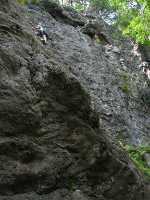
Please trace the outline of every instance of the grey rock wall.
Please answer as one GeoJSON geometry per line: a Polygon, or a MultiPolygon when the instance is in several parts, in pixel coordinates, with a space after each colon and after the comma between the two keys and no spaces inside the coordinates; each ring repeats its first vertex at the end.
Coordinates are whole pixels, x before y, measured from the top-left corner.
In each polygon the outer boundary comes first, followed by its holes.
{"type": "Polygon", "coordinates": [[[147,78],[139,67],[141,63],[141,56],[140,52],[134,52],[134,45],[131,40],[123,38],[120,35],[117,31],[107,25],[100,20],[93,26],[98,26],[99,23],[98,31],[102,30],[110,44],[106,44],[102,41],[97,41],[82,32],[84,28],[80,27],[74,27],[56,20],[45,13],[38,12],[32,16],[29,17],[33,24],[38,24],[39,20],[45,26],[49,35],[49,42],[46,48],[53,52],[54,56],[50,59],[57,65],[64,65],[68,67],[71,73],[75,76],[90,95],[92,99],[92,103],[93,107],[100,116],[100,122],[104,129],[106,129],[112,136],[118,140],[122,140],[136,145],[150,143],[150,121],[149,98],[149,84],[147,78]]]}
{"type": "MultiPolygon", "coordinates": [[[[104,72],[110,74],[110,69],[114,72],[114,65],[111,69],[108,62],[104,69],[102,64],[98,65],[100,57],[102,58],[101,63],[106,63],[108,59],[103,57],[104,47],[91,41],[88,37],[84,36],[80,31],[69,25],[62,24],[47,14],[34,13],[30,13],[16,5],[15,1],[4,1],[0,0],[0,22],[1,20],[0,29],[0,200],[46,200],[50,199],[55,200],[124,200],[148,200],[150,193],[149,185],[135,167],[129,159],[126,153],[112,143],[108,137],[106,131],[102,129],[99,123],[99,116],[93,109],[95,106],[94,92],[99,89],[102,85],[93,90],[92,87],[98,83],[94,80],[101,80],[100,75],[108,82],[104,77],[104,72]],[[32,32],[31,24],[39,21],[42,20],[49,26],[48,31],[52,38],[47,46],[43,46],[39,39],[32,32]],[[98,78],[92,80],[92,74],[98,78]]],[[[108,108],[107,113],[110,112],[108,108]]]]}

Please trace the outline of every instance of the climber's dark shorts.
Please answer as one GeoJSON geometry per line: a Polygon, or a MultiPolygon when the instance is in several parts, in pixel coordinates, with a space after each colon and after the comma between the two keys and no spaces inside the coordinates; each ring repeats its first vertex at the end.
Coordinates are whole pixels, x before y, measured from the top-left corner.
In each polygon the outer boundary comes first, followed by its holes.
{"type": "Polygon", "coordinates": [[[43,31],[38,31],[37,34],[37,36],[42,37],[43,37],[44,33],[43,31]]]}
{"type": "Polygon", "coordinates": [[[37,36],[42,37],[45,35],[48,39],[48,34],[44,31],[38,31],[37,34],[37,36]]]}

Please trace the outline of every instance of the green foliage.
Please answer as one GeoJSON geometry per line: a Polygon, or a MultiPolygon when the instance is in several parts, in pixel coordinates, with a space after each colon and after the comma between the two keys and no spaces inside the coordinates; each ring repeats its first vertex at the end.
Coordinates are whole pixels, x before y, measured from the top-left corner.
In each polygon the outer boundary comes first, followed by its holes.
{"type": "Polygon", "coordinates": [[[28,4],[28,0],[17,0],[20,4],[24,4],[22,5],[28,4]]]}
{"type": "Polygon", "coordinates": [[[120,89],[129,96],[133,98],[139,98],[139,94],[141,93],[141,90],[143,90],[143,82],[141,82],[140,77],[135,73],[129,73],[124,71],[120,71],[122,72],[119,72],[119,78],[118,78],[120,89]]]}
{"type": "Polygon", "coordinates": [[[147,165],[144,159],[144,154],[146,153],[150,153],[150,146],[140,146],[136,147],[129,145],[127,145],[123,147],[128,153],[130,158],[131,158],[139,170],[141,170],[146,176],[150,178],[150,169],[147,165]]]}
{"type": "Polygon", "coordinates": [[[130,92],[129,86],[127,82],[125,83],[121,86],[121,89],[124,93],[129,94],[130,92]]]}
{"type": "Polygon", "coordinates": [[[106,10],[111,9],[112,9],[112,7],[109,1],[110,0],[90,0],[90,3],[92,7],[99,8],[102,10],[108,9],[106,10]]]}
{"type": "Polygon", "coordinates": [[[39,0],[16,0],[21,4],[26,5],[30,3],[34,4],[38,4],[39,0]]]}
{"type": "Polygon", "coordinates": [[[31,0],[30,2],[33,4],[38,4],[39,2],[39,0],[31,0]]]}
{"type": "Polygon", "coordinates": [[[129,95],[130,94],[132,93],[132,85],[131,78],[129,74],[125,72],[121,72],[120,77],[121,79],[121,83],[120,87],[123,92],[129,95]]]}
{"type": "Polygon", "coordinates": [[[131,37],[137,41],[137,42],[150,45],[149,34],[150,36],[150,25],[149,27],[150,21],[150,1],[146,0],[98,0],[91,0],[91,5],[93,5],[101,10],[105,9],[111,12],[116,12],[117,18],[115,25],[116,24],[122,32],[123,34],[131,37]]]}
{"type": "Polygon", "coordinates": [[[95,40],[97,44],[102,44],[103,42],[100,38],[96,37],[95,40]]]}
{"type": "Polygon", "coordinates": [[[78,12],[83,12],[85,10],[85,6],[84,5],[80,3],[76,3],[74,7],[74,9],[78,12]]]}
{"type": "Polygon", "coordinates": [[[150,29],[149,25],[150,19],[150,6],[147,0],[136,0],[132,1],[126,0],[110,0],[110,4],[114,4],[113,5],[115,8],[118,15],[118,18],[117,23],[119,27],[122,31],[124,35],[127,35],[133,38],[138,42],[144,44],[150,44],[150,42],[148,38],[149,37],[150,29]]]}
{"type": "Polygon", "coordinates": [[[36,5],[43,5],[45,7],[50,5],[50,3],[52,3],[59,4],[59,0],[16,0],[21,4],[26,5],[30,3],[36,5]]]}

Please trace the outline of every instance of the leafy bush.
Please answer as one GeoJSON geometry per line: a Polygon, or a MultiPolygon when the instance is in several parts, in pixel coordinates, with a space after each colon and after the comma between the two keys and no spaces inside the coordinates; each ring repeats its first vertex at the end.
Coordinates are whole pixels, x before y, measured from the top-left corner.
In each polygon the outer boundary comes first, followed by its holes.
{"type": "Polygon", "coordinates": [[[76,3],[74,7],[74,9],[78,12],[84,12],[86,8],[83,4],[79,3],[76,3]]]}
{"type": "Polygon", "coordinates": [[[114,18],[113,22],[121,31],[124,35],[132,37],[135,40],[140,43],[150,45],[150,40],[149,36],[150,30],[149,24],[150,20],[150,1],[146,0],[90,0],[91,5],[103,12],[103,15],[108,12],[108,13],[113,14],[114,18]]]}
{"type": "Polygon", "coordinates": [[[145,160],[144,159],[144,154],[149,153],[150,153],[150,146],[141,146],[135,147],[130,145],[126,145],[122,147],[128,152],[129,156],[133,161],[139,170],[143,172],[146,176],[150,178],[150,169],[147,165],[145,160]]]}

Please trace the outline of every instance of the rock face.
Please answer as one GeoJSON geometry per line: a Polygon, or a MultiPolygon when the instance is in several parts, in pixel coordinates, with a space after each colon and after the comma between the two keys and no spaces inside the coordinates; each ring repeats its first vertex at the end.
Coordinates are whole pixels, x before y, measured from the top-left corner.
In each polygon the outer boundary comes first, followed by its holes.
{"type": "Polygon", "coordinates": [[[150,154],[149,153],[145,153],[147,154],[144,154],[144,160],[145,160],[148,167],[150,168],[150,154]]]}
{"type": "MultiPolygon", "coordinates": [[[[75,200],[149,200],[150,188],[145,182],[142,176],[135,168],[126,154],[122,150],[111,143],[107,137],[105,131],[100,127],[98,114],[92,109],[91,98],[86,91],[91,91],[89,87],[85,87],[86,81],[94,83],[87,74],[82,74],[82,70],[89,66],[86,72],[98,71],[100,67],[97,59],[93,65],[98,68],[92,68],[93,57],[89,55],[95,55],[98,60],[101,56],[103,46],[99,46],[91,41],[79,31],[72,26],[61,23],[57,21],[50,15],[44,12],[40,15],[39,11],[29,13],[25,10],[16,5],[15,1],[9,0],[0,0],[0,80],[0,191],[0,200],[75,200]],[[49,26],[48,31],[50,37],[48,46],[43,46],[39,40],[32,31],[30,23],[36,23],[41,20],[47,21],[49,26]],[[78,63],[83,59],[79,70],[74,63],[78,63]],[[80,74],[74,73],[81,70],[80,74]],[[81,55],[86,52],[85,57],[81,55]],[[92,60],[87,65],[90,58],[92,60]]],[[[104,59],[102,55],[102,64],[104,59]]]]}
{"type": "Polygon", "coordinates": [[[44,9],[56,19],[56,20],[61,22],[62,23],[68,24],[73,26],[75,27],[80,26],[84,26],[86,21],[85,20],[82,16],[78,14],[75,10],[70,7],[64,7],[64,8],[59,6],[57,2],[53,1],[50,1],[44,0],[39,3],[40,4],[39,6],[43,9],[44,9]]]}
{"type": "Polygon", "coordinates": [[[101,44],[110,44],[110,43],[106,37],[104,33],[102,33],[102,31],[99,25],[99,23],[93,22],[89,22],[81,29],[84,34],[86,34],[91,37],[91,39],[95,40],[98,39],[101,44]]]}
{"type": "MultiPolygon", "coordinates": [[[[134,144],[150,144],[150,101],[149,97],[150,90],[146,76],[144,76],[142,70],[138,68],[141,63],[141,57],[140,52],[134,50],[134,44],[132,44],[130,40],[118,36],[114,30],[101,21],[97,22],[98,30],[104,34],[111,45],[105,45],[102,40],[97,42],[87,35],[88,30],[88,26],[83,27],[81,26],[76,27],[68,25],[73,22],[70,18],[70,23],[66,23],[66,19],[62,17],[61,19],[55,16],[56,12],[53,13],[53,9],[48,10],[48,6],[47,9],[51,15],[44,12],[38,12],[30,11],[30,15],[29,19],[33,24],[37,24],[40,20],[45,26],[49,35],[49,43],[47,47],[53,54],[52,58],[55,64],[60,66],[61,65],[68,67],[70,71],[80,82],[85,89],[91,96],[93,108],[99,113],[101,125],[105,129],[115,138],[118,140],[122,140],[134,144]],[[113,38],[117,36],[119,38],[113,38]],[[86,34],[82,33],[85,31],[86,34]]],[[[93,27],[91,32],[94,33],[93,27]]]]}

